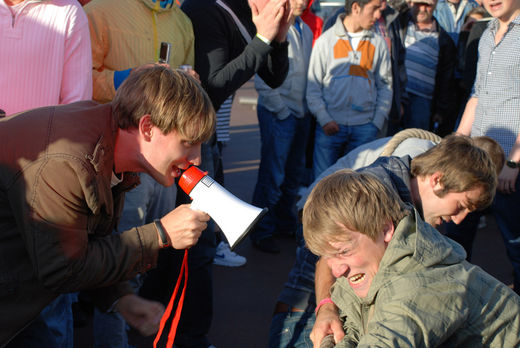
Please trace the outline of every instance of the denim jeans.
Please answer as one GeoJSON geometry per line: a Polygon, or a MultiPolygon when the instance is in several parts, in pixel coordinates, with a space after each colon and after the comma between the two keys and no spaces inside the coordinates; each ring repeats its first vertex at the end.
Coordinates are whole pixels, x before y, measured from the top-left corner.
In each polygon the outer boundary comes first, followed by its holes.
{"type": "Polygon", "coordinates": [[[337,161],[342,156],[361,145],[367,143],[376,139],[379,131],[377,127],[371,123],[367,123],[362,125],[351,126],[339,125],[340,130],[336,133],[332,135],[326,135],[320,126],[316,126],[315,137],[315,143],[313,159],[314,163],[314,177],[318,178],[320,174],[337,161]]]}
{"type": "MultiPolygon", "coordinates": [[[[520,210],[520,175],[515,184],[516,191],[511,194],[503,194],[497,191],[491,208],[505,244],[508,257],[512,264],[514,273],[514,291],[520,295],[520,214],[518,213],[520,210]]],[[[477,230],[478,222],[481,213],[471,213],[461,224],[457,225],[453,224],[448,226],[447,236],[462,244],[470,257],[471,255],[471,247],[477,230]],[[467,222],[468,217],[470,218],[467,222]]]]}
{"type": "Polygon", "coordinates": [[[96,308],[94,309],[93,324],[93,329],[94,347],[99,348],[128,348],[127,325],[121,314],[115,312],[103,313],[96,308]]]}
{"type": "Polygon", "coordinates": [[[310,336],[315,320],[315,314],[311,311],[306,311],[302,312],[289,312],[277,313],[273,316],[270,329],[269,340],[269,348],[290,348],[294,347],[299,348],[312,348],[313,346],[310,336]]]}
{"type": "Polygon", "coordinates": [[[261,208],[268,207],[268,211],[250,236],[254,240],[259,240],[274,235],[276,231],[294,235],[298,221],[295,207],[302,174],[305,166],[305,154],[310,125],[310,115],[299,118],[292,114],[283,120],[278,119],[277,115],[259,104],[257,109],[261,138],[261,158],[257,181],[252,200],[253,205],[261,208]]]}
{"type": "Polygon", "coordinates": [[[74,340],[73,333],[73,328],[72,303],[77,301],[77,297],[76,293],[71,293],[61,295],[43,309],[41,313],[5,347],[8,348],[16,348],[20,347],[35,348],[45,347],[68,348],[72,348],[74,340]]]}
{"type": "Polygon", "coordinates": [[[430,126],[431,110],[432,100],[424,97],[409,93],[409,98],[408,103],[404,105],[404,128],[418,128],[426,130],[430,130],[430,126]]]}

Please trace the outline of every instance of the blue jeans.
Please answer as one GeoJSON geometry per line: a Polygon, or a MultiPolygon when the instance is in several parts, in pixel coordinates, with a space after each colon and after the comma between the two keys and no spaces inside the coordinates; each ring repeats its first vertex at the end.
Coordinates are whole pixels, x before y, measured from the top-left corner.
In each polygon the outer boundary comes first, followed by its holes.
{"type": "Polygon", "coordinates": [[[43,309],[41,313],[21,332],[6,346],[12,348],[24,347],[31,348],[49,347],[64,348],[72,348],[74,340],[73,333],[73,320],[71,304],[77,300],[77,294],[75,293],[61,295],[43,309]]]}
{"type": "Polygon", "coordinates": [[[351,126],[339,125],[340,130],[336,133],[332,135],[326,135],[321,127],[317,125],[315,133],[315,142],[313,159],[314,163],[313,169],[315,178],[318,178],[320,174],[337,161],[342,156],[361,145],[377,139],[378,129],[373,123],[367,123],[362,125],[351,126]]]}
{"type": "Polygon", "coordinates": [[[295,231],[298,220],[295,205],[298,197],[301,175],[305,166],[305,154],[307,141],[310,128],[310,115],[299,118],[292,114],[285,119],[281,120],[273,113],[259,104],[257,109],[261,138],[261,158],[257,181],[252,200],[253,205],[261,208],[268,207],[268,211],[250,236],[254,240],[259,240],[274,235],[276,231],[292,235],[295,231]]]}
{"type": "Polygon", "coordinates": [[[312,348],[313,346],[310,336],[315,320],[314,312],[305,311],[303,312],[291,312],[277,313],[273,316],[270,329],[269,342],[269,348],[286,348],[290,347],[305,348],[312,348]]]}
{"type": "MultiPolygon", "coordinates": [[[[493,203],[491,209],[494,215],[495,219],[504,241],[508,257],[512,264],[514,273],[514,291],[520,295],[520,216],[518,213],[520,210],[520,175],[515,183],[516,192],[508,195],[497,192],[493,203]]],[[[472,213],[468,221],[464,220],[461,224],[457,225],[453,224],[448,226],[447,236],[462,244],[470,257],[471,255],[471,247],[477,230],[478,222],[481,213],[472,213]]]]}
{"type": "Polygon", "coordinates": [[[432,100],[430,99],[419,96],[409,92],[409,98],[408,103],[404,105],[404,128],[418,128],[426,130],[430,130],[430,126],[431,110],[432,100]]]}
{"type": "Polygon", "coordinates": [[[103,313],[96,308],[94,309],[93,326],[94,347],[99,348],[125,348],[129,347],[127,333],[127,324],[121,315],[117,312],[103,313]]]}

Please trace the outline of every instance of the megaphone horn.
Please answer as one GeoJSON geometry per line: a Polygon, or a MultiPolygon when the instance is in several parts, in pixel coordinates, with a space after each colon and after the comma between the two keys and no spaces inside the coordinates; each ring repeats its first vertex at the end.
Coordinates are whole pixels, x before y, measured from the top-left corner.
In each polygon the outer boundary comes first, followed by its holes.
{"type": "Polygon", "coordinates": [[[183,190],[187,194],[192,198],[191,208],[203,211],[211,216],[221,229],[232,249],[247,235],[267,212],[267,208],[259,208],[242,201],[225,189],[212,178],[195,166],[192,166],[183,172],[179,180],[179,185],[183,190]]]}

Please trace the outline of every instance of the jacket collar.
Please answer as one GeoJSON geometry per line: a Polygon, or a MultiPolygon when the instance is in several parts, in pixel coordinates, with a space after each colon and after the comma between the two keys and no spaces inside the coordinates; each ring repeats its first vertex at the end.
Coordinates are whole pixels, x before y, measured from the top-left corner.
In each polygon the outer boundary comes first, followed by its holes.
{"type": "MultiPolygon", "coordinates": [[[[344,39],[348,36],[348,33],[343,23],[343,21],[345,17],[345,13],[339,14],[334,25],[334,31],[336,35],[336,36],[340,37],[344,39]]],[[[365,38],[369,38],[373,37],[374,33],[370,30],[362,30],[362,37],[365,38]]]]}
{"type": "Polygon", "coordinates": [[[169,2],[165,7],[161,7],[161,3],[164,3],[164,1],[156,0],[157,1],[149,0],[141,0],[145,5],[153,11],[158,13],[170,11],[174,5],[173,1],[169,1],[169,2]]]}
{"type": "Polygon", "coordinates": [[[369,304],[374,303],[380,288],[389,282],[391,277],[396,277],[400,275],[430,267],[438,264],[449,265],[462,262],[466,258],[466,254],[462,246],[450,240],[446,237],[442,237],[438,231],[428,224],[422,221],[417,210],[408,205],[411,210],[411,214],[402,219],[396,227],[393,238],[390,242],[380,263],[379,269],[373,280],[366,298],[361,299],[356,296],[345,277],[341,277],[335,282],[345,290],[349,298],[360,303],[369,304]]]}

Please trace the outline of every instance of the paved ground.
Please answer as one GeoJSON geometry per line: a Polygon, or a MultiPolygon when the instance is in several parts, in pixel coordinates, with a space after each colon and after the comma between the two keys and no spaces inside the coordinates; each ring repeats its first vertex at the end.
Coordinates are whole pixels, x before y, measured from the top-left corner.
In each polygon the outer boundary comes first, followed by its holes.
{"type": "MultiPolygon", "coordinates": [[[[275,256],[262,253],[252,248],[249,239],[245,239],[237,248],[237,252],[248,259],[247,265],[239,268],[214,267],[214,287],[215,309],[212,328],[208,337],[217,348],[254,348],[267,347],[267,340],[271,315],[274,303],[281,288],[294,261],[295,241],[290,239],[278,239],[282,252],[275,256]]],[[[259,136],[256,117],[256,113],[250,105],[240,105],[239,101],[241,97],[254,97],[256,93],[250,82],[238,92],[233,108],[231,134],[231,139],[224,151],[225,182],[228,190],[243,200],[250,202],[256,178],[259,161],[259,136]]],[[[508,284],[512,282],[512,269],[507,259],[502,241],[492,218],[488,216],[486,228],[479,232],[474,249],[474,262],[502,281],[508,284]]],[[[92,347],[90,326],[76,331],[76,347],[92,347]]],[[[131,342],[136,347],[152,347],[152,339],[142,339],[132,335],[131,342]]]]}

